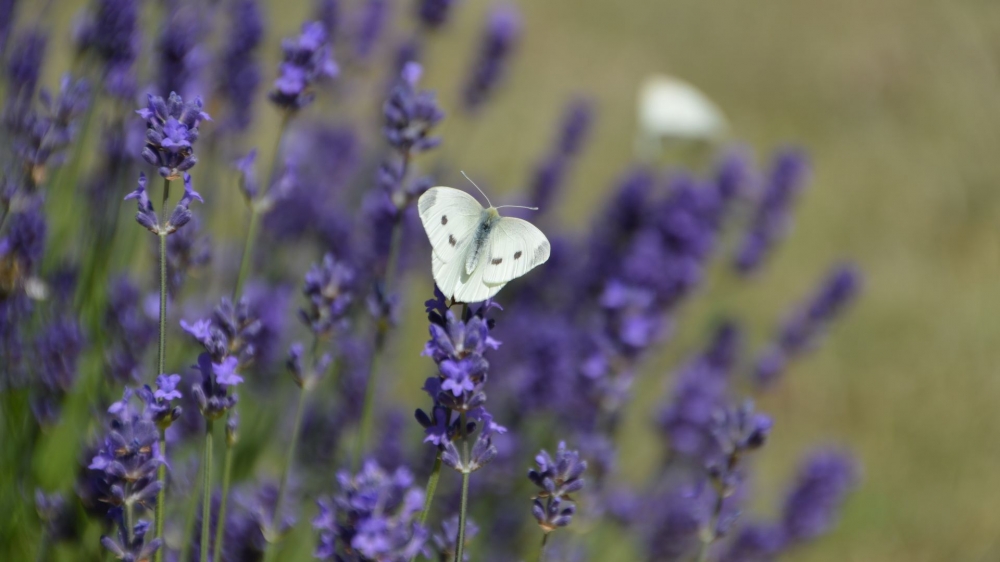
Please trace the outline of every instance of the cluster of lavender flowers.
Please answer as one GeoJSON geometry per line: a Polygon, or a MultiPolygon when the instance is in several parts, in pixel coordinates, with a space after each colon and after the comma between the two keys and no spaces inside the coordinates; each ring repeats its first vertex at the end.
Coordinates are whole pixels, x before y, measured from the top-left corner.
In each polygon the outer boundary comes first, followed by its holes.
{"type": "MultiPolygon", "coordinates": [[[[749,353],[737,318],[721,321],[703,350],[678,367],[656,418],[665,458],[643,485],[623,480],[617,463],[637,379],[648,376],[645,362],[670,340],[683,305],[695,298],[714,270],[742,281],[758,274],[791,228],[794,202],[807,184],[808,161],[799,149],[779,150],[769,172],[760,174],[746,151],[726,152],[708,177],[632,166],[584,235],[562,228],[552,214],[534,215],[551,241],[551,261],[483,304],[448,301],[439,290],[424,304],[430,331],[421,362],[398,328],[430,268],[414,203],[445,171],[461,169],[444,148],[465,140],[438,135],[447,108],[422,84],[424,43],[444,28],[462,2],[419,0],[405,13],[416,25],[396,26],[393,2],[366,0],[353,8],[336,0],[317,0],[314,18],[274,49],[281,63],[269,72],[259,64],[268,31],[260,0],[223,0],[210,6],[182,0],[163,3],[160,35],[146,38],[138,26],[149,6],[134,0],[93,0],[74,26],[75,63],[54,94],[41,85],[48,44],[49,23],[18,21],[12,2],[0,2],[0,52],[4,64],[0,160],[0,385],[11,490],[37,490],[32,505],[19,500],[10,521],[37,520],[36,532],[11,532],[0,523],[0,559],[45,558],[48,547],[72,542],[83,560],[105,555],[120,560],[291,560],[296,547],[284,539],[312,519],[317,559],[360,562],[503,560],[577,552],[604,557],[578,531],[614,523],[648,560],[768,561],[831,530],[859,470],[841,449],[822,449],[807,457],[774,522],[739,516],[751,493],[752,461],[780,431],[739,389],[767,392],[814,346],[861,289],[861,273],[849,263],[836,264],[815,292],[783,317],[771,342],[749,353]],[[238,241],[211,240],[204,234],[224,215],[245,226],[238,241]],[[248,134],[267,111],[280,123],[259,148],[248,134]],[[46,458],[55,451],[82,451],[76,468],[46,458]],[[134,199],[138,226],[120,223],[121,204],[134,199]],[[373,99],[380,103],[378,118],[357,109],[373,99]],[[739,238],[731,257],[719,259],[733,234],[739,238]],[[301,286],[301,305],[291,306],[295,286],[301,286]],[[391,399],[387,386],[412,391],[391,399]],[[524,544],[528,527],[541,539],[524,544]],[[283,368],[295,385],[278,383],[283,368]],[[414,394],[431,399],[418,409],[414,394]]],[[[502,92],[524,28],[515,7],[500,3],[488,12],[468,74],[454,81],[467,119],[477,119],[502,92]]],[[[577,95],[567,102],[548,150],[533,163],[523,198],[547,211],[569,187],[596,115],[594,101],[577,95]]]]}

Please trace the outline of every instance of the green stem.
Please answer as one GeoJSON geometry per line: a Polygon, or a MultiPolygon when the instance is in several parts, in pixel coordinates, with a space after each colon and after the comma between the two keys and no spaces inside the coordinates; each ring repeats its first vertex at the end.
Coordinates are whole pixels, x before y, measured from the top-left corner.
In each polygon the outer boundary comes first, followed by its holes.
{"type": "Polygon", "coordinates": [[[37,550],[36,557],[36,562],[43,562],[48,559],[49,548],[51,540],[48,532],[43,530],[41,535],[41,539],[37,550]]]}
{"type": "MultiPolygon", "coordinates": [[[[425,499],[424,506],[419,518],[419,523],[424,527],[429,516],[430,510],[439,480],[442,467],[442,457],[440,451],[436,456],[432,471],[428,479],[425,492],[425,499]]],[[[410,562],[413,562],[416,558],[417,554],[410,558],[410,562]]]]}
{"type": "MultiPolygon", "coordinates": [[[[161,463],[158,468],[157,478],[161,485],[157,495],[155,512],[156,524],[156,533],[154,538],[163,536],[164,522],[166,479],[166,463],[161,463]]],[[[161,459],[166,459],[166,445],[165,430],[161,428],[159,438],[159,455],[161,459]]],[[[155,555],[155,562],[162,562],[163,556],[162,552],[166,549],[166,545],[162,545],[157,551],[155,555]]]]}
{"type": "Polygon", "coordinates": [[[284,505],[283,505],[291,470],[294,460],[296,447],[300,432],[308,393],[306,387],[305,383],[300,390],[300,394],[296,411],[291,441],[289,445],[285,464],[283,468],[274,514],[271,524],[273,529],[275,523],[279,518],[284,505]]]}
{"type": "Polygon", "coordinates": [[[251,261],[251,257],[255,240],[259,229],[259,215],[256,206],[252,206],[244,247],[241,259],[239,273],[234,288],[233,297],[234,303],[238,298],[241,293],[246,279],[249,274],[251,261]]]}
{"type": "Polygon", "coordinates": [[[462,562],[464,554],[465,533],[469,482],[471,473],[467,471],[463,471],[462,476],[462,483],[461,502],[459,524],[459,529],[456,547],[456,553],[455,562],[462,562]]]}
{"type": "MultiPolygon", "coordinates": [[[[158,335],[157,376],[165,374],[166,326],[167,296],[167,276],[166,265],[167,259],[166,234],[162,232],[158,235],[159,239],[159,310],[158,335]]],[[[166,486],[166,464],[160,464],[157,477],[161,487],[157,495],[156,513],[156,532],[154,538],[163,536],[164,524],[164,509],[166,486]]],[[[160,429],[159,451],[161,459],[166,459],[166,444],[165,429],[160,429]]],[[[166,204],[169,196],[170,180],[164,178],[163,195],[161,212],[165,212],[166,204]]],[[[155,562],[162,562],[165,547],[162,547],[155,552],[155,562]]]]}
{"type": "Polygon", "coordinates": [[[213,554],[212,558],[213,562],[219,562],[221,558],[221,553],[223,548],[226,517],[226,509],[231,476],[231,469],[234,446],[230,445],[228,439],[224,462],[222,492],[218,514],[213,554]]]}
{"type": "Polygon", "coordinates": [[[544,562],[546,557],[546,552],[547,542],[549,535],[546,531],[543,536],[541,543],[539,554],[539,559],[538,557],[539,562],[544,562]]]}
{"type": "Polygon", "coordinates": [[[131,500],[126,499],[125,504],[125,519],[126,535],[129,541],[133,541],[133,528],[134,506],[131,500]]]}
{"type": "Polygon", "coordinates": [[[307,386],[311,383],[304,381],[300,389],[300,394],[296,411],[291,441],[288,448],[285,465],[283,467],[275,509],[270,525],[270,532],[265,534],[267,538],[267,544],[265,554],[265,561],[273,560],[277,552],[277,544],[280,540],[277,528],[284,505],[284,501],[291,470],[294,461],[296,446],[300,432],[308,393],[307,386]]]}
{"type": "MultiPolygon", "coordinates": [[[[253,249],[256,241],[260,218],[257,201],[248,201],[251,212],[238,275],[235,285],[232,299],[235,303],[239,297],[249,273],[252,260],[253,249]]],[[[273,176],[277,168],[277,163],[282,139],[293,114],[291,111],[284,111],[282,115],[279,127],[272,150],[272,157],[268,174],[263,177],[264,181],[257,199],[264,197],[273,180],[273,176]]]]}
{"type": "Polygon", "coordinates": [[[470,460],[466,414],[463,411],[460,416],[460,424],[459,431],[462,437],[462,456],[463,462],[461,502],[459,520],[459,527],[456,548],[456,553],[455,562],[463,562],[467,508],[469,480],[471,473],[468,467],[470,460]]]}
{"type": "Polygon", "coordinates": [[[709,527],[702,532],[701,543],[697,559],[697,562],[706,562],[708,558],[709,550],[712,545],[718,537],[716,530],[723,506],[724,495],[718,492],[712,515],[709,522],[709,527]]]}
{"type": "Polygon", "coordinates": [[[201,548],[199,562],[208,562],[210,515],[211,497],[212,493],[211,484],[213,444],[213,421],[206,419],[206,435],[204,449],[203,498],[202,505],[202,528],[200,538],[200,542],[201,548]]]}
{"type": "Polygon", "coordinates": [[[187,503],[185,515],[185,522],[182,536],[181,551],[179,561],[190,561],[190,552],[198,507],[198,501],[197,486],[191,493],[187,503]]]}
{"type": "Polygon", "coordinates": [[[424,525],[428,518],[440,476],[442,465],[442,454],[439,452],[435,460],[432,471],[429,477],[425,493],[425,500],[423,509],[420,516],[419,522],[424,525]]]}
{"type": "Polygon", "coordinates": [[[352,459],[352,468],[354,473],[359,469],[374,419],[374,404],[377,385],[376,379],[378,371],[377,364],[384,344],[385,328],[378,326],[376,340],[369,363],[368,373],[361,421],[352,459]]]}

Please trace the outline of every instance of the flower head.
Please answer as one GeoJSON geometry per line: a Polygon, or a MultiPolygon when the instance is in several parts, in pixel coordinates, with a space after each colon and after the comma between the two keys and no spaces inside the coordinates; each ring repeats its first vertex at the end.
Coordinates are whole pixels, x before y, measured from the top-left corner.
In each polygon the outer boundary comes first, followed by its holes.
{"type": "Polygon", "coordinates": [[[828,531],[837,517],[839,508],[846,496],[855,486],[858,478],[856,464],[849,456],[837,451],[828,450],[814,453],[802,464],[797,481],[786,499],[782,517],[785,534],[791,541],[804,541],[816,538],[828,531]]]}
{"type": "Polygon", "coordinates": [[[226,120],[226,125],[236,131],[244,131],[252,120],[253,101],[261,79],[261,73],[257,53],[264,34],[264,26],[260,8],[257,0],[234,0],[231,4],[231,20],[229,33],[220,59],[217,90],[229,103],[230,114],[226,120]]]}
{"type": "Polygon", "coordinates": [[[388,474],[373,461],[367,461],[360,472],[354,476],[344,471],[338,474],[339,493],[330,499],[321,499],[318,503],[320,512],[313,522],[313,526],[319,533],[319,542],[314,556],[322,560],[344,560],[343,556],[353,552],[359,554],[360,558],[345,558],[352,560],[375,560],[387,562],[406,562],[421,551],[428,535],[427,531],[416,519],[423,507],[424,492],[413,485],[413,476],[404,467],[388,474]]]}
{"type": "Polygon", "coordinates": [[[193,167],[198,162],[192,146],[199,136],[199,125],[202,120],[210,120],[209,115],[202,110],[203,103],[199,97],[192,102],[185,103],[181,96],[172,91],[167,101],[160,97],[149,94],[147,107],[136,111],[145,120],[147,128],[145,147],[142,152],[143,159],[148,163],[157,167],[160,175],[169,180],[180,179],[182,173],[193,167]]]}
{"type": "Polygon", "coordinates": [[[444,117],[444,113],[439,107],[434,93],[417,89],[422,70],[419,64],[411,62],[404,66],[400,78],[383,107],[384,126],[383,133],[391,146],[401,153],[421,152],[432,149],[440,144],[440,138],[429,135],[431,131],[444,117]]]}
{"type": "Polygon", "coordinates": [[[116,526],[117,530],[117,539],[107,536],[102,536],[101,543],[116,559],[126,562],[144,562],[150,560],[153,555],[162,545],[162,538],[156,538],[146,542],[145,537],[151,524],[147,521],[141,520],[136,523],[130,535],[125,523],[124,517],[118,517],[116,526]]]}
{"type": "Polygon", "coordinates": [[[147,505],[154,503],[156,495],[162,485],[157,479],[157,469],[164,461],[158,454],[159,433],[153,420],[148,416],[137,412],[130,403],[132,390],[126,387],[122,400],[114,403],[108,409],[110,421],[107,432],[100,442],[97,451],[88,468],[96,472],[102,483],[104,491],[100,500],[118,509],[128,503],[147,505]]]}
{"type": "Polygon", "coordinates": [[[745,275],[756,271],[781,237],[786,234],[790,222],[792,207],[798,194],[806,185],[808,179],[809,165],[805,156],[800,150],[786,149],[775,156],[770,176],[762,194],[750,226],[737,252],[734,264],[738,272],[745,275]]]}
{"type": "Polygon", "coordinates": [[[270,94],[271,101],[281,108],[288,110],[296,110],[306,106],[313,100],[314,95],[310,87],[316,82],[325,78],[333,78],[339,73],[338,67],[331,57],[331,50],[324,25],[319,22],[309,22],[303,25],[301,35],[294,39],[285,39],[282,43],[283,61],[279,67],[279,77],[275,80],[273,89],[270,94]]]}
{"type": "Polygon", "coordinates": [[[299,310],[302,319],[315,333],[327,333],[336,328],[344,325],[349,308],[354,299],[355,270],[344,261],[336,259],[333,255],[328,253],[324,257],[321,264],[314,264],[306,274],[302,293],[308,298],[308,306],[299,310]]]}
{"type": "Polygon", "coordinates": [[[505,4],[493,10],[489,17],[481,41],[478,54],[463,91],[465,107],[469,111],[477,109],[488,99],[505,72],[508,60],[518,41],[521,31],[521,17],[513,6],[505,4]]]}

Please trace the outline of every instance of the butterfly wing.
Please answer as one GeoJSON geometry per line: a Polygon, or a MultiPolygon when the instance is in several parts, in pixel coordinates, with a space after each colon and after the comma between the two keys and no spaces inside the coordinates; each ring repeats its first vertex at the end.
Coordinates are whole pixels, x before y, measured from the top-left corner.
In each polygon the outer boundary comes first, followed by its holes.
{"type": "MultiPolygon", "coordinates": [[[[466,245],[471,243],[476,229],[483,215],[483,208],[473,197],[463,191],[448,187],[438,186],[428,190],[418,199],[418,212],[432,247],[434,256],[446,263],[450,263],[454,260],[460,261],[460,267],[464,266],[466,245]]],[[[452,286],[439,283],[439,287],[444,291],[452,286]]]]}
{"type": "Polygon", "coordinates": [[[489,236],[489,246],[483,254],[490,259],[484,260],[485,264],[482,280],[488,286],[502,286],[510,281],[519,277],[548,260],[550,253],[550,244],[545,235],[536,227],[530,223],[521,219],[510,217],[501,217],[492,229],[489,236]]]}
{"type": "MultiPolygon", "coordinates": [[[[480,260],[475,269],[470,273],[466,272],[463,261],[457,260],[447,263],[436,256],[432,256],[432,262],[434,278],[439,288],[446,297],[453,298],[455,302],[471,303],[480,302],[494,296],[505,284],[488,285],[482,280],[487,268],[486,260],[480,260]]],[[[482,251],[487,253],[489,244],[487,240],[482,251]]]]}

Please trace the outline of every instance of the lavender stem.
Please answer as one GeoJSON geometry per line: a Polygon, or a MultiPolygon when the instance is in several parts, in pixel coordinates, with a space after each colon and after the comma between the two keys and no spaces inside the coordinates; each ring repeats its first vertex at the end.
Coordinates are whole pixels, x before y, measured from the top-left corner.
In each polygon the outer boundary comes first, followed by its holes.
{"type": "Polygon", "coordinates": [[[273,532],[276,520],[279,518],[282,509],[287,488],[288,481],[294,459],[295,451],[301,428],[308,391],[306,385],[303,385],[300,392],[291,439],[289,445],[285,464],[283,468],[279,488],[275,509],[271,524],[273,532]]]}
{"type": "Polygon", "coordinates": [[[213,450],[213,420],[206,420],[206,432],[204,454],[203,492],[202,511],[202,528],[200,538],[201,549],[199,558],[200,562],[208,562],[210,510],[212,492],[211,487],[212,456],[213,450]]]}
{"type": "Polygon", "coordinates": [[[718,537],[716,530],[723,506],[724,498],[723,493],[717,493],[715,504],[709,523],[708,529],[702,534],[700,547],[697,562],[707,562],[710,547],[718,537]]]}
{"type": "Polygon", "coordinates": [[[539,562],[544,562],[546,557],[546,553],[547,541],[550,533],[543,533],[543,537],[541,543],[539,554],[539,559],[538,557],[539,562]]]}
{"type": "Polygon", "coordinates": [[[430,474],[426,488],[424,506],[419,519],[421,526],[426,523],[435,494],[439,479],[442,467],[442,457],[440,451],[436,457],[431,474],[430,474]]]}
{"type": "Polygon", "coordinates": [[[223,548],[226,517],[226,509],[231,477],[231,469],[234,446],[229,444],[229,440],[227,438],[227,446],[224,460],[222,492],[218,514],[213,554],[213,562],[219,562],[221,559],[221,553],[223,548]]]}
{"type": "MultiPolygon", "coordinates": [[[[160,291],[159,299],[158,353],[156,377],[165,373],[166,319],[167,301],[167,270],[166,266],[167,258],[166,233],[159,233],[159,287],[160,291]]],[[[157,476],[160,486],[157,496],[156,513],[156,532],[155,537],[162,537],[164,525],[164,509],[166,486],[166,464],[160,463],[157,476]]],[[[163,197],[160,211],[165,213],[166,206],[169,196],[170,180],[165,178],[163,185],[163,197]]],[[[161,459],[165,459],[166,449],[165,429],[161,427],[160,432],[159,451],[161,459]]],[[[164,547],[155,552],[155,562],[162,562],[164,547]]]]}
{"type": "MultiPolygon", "coordinates": [[[[238,275],[235,285],[232,298],[233,302],[237,302],[250,270],[252,254],[259,228],[259,215],[258,206],[251,200],[250,205],[251,213],[248,226],[238,275]]],[[[272,181],[277,165],[282,140],[293,113],[289,111],[283,111],[276,139],[273,147],[269,173],[265,177],[265,182],[261,189],[260,197],[264,196],[272,181]]]]}
{"type": "MultiPolygon", "coordinates": [[[[362,455],[370,433],[374,415],[374,401],[376,389],[377,361],[384,346],[389,327],[389,319],[381,318],[377,321],[375,341],[371,358],[369,362],[369,372],[366,381],[366,389],[361,421],[354,454],[352,460],[354,473],[359,469],[362,455]]],[[[393,224],[392,229],[390,249],[385,271],[381,280],[382,290],[387,299],[389,295],[389,284],[396,274],[402,240],[402,209],[393,224]]],[[[409,150],[402,153],[403,162],[400,177],[400,185],[404,184],[408,171],[411,157],[409,150]]]]}
{"type": "MultiPolygon", "coordinates": [[[[156,533],[155,537],[161,537],[163,533],[164,521],[164,507],[166,483],[166,467],[165,463],[161,463],[157,470],[157,479],[162,484],[157,494],[157,501],[155,510],[156,526],[156,533]]],[[[161,459],[165,459],[166,455],[166,443],[165,430],[161,428],[159,431],[159,455],[161,459]]],[[[163,556],[162,552],[166,548],[162,548],[157,550],[154,558],[155,562],[162,562],[163,556]]]]}
{"type": "Polygon", "coordinates": [[[461,501],[457,542],[455,562],[463,562],[464,558],[464,549],[469,481],[471,473],[468,466],[470,463],[469,446],[468,441],[466,414],[463,412],[460,417],[460,427],[459,431],[462,433],[463,445],[463,460],[461,501]]]}

